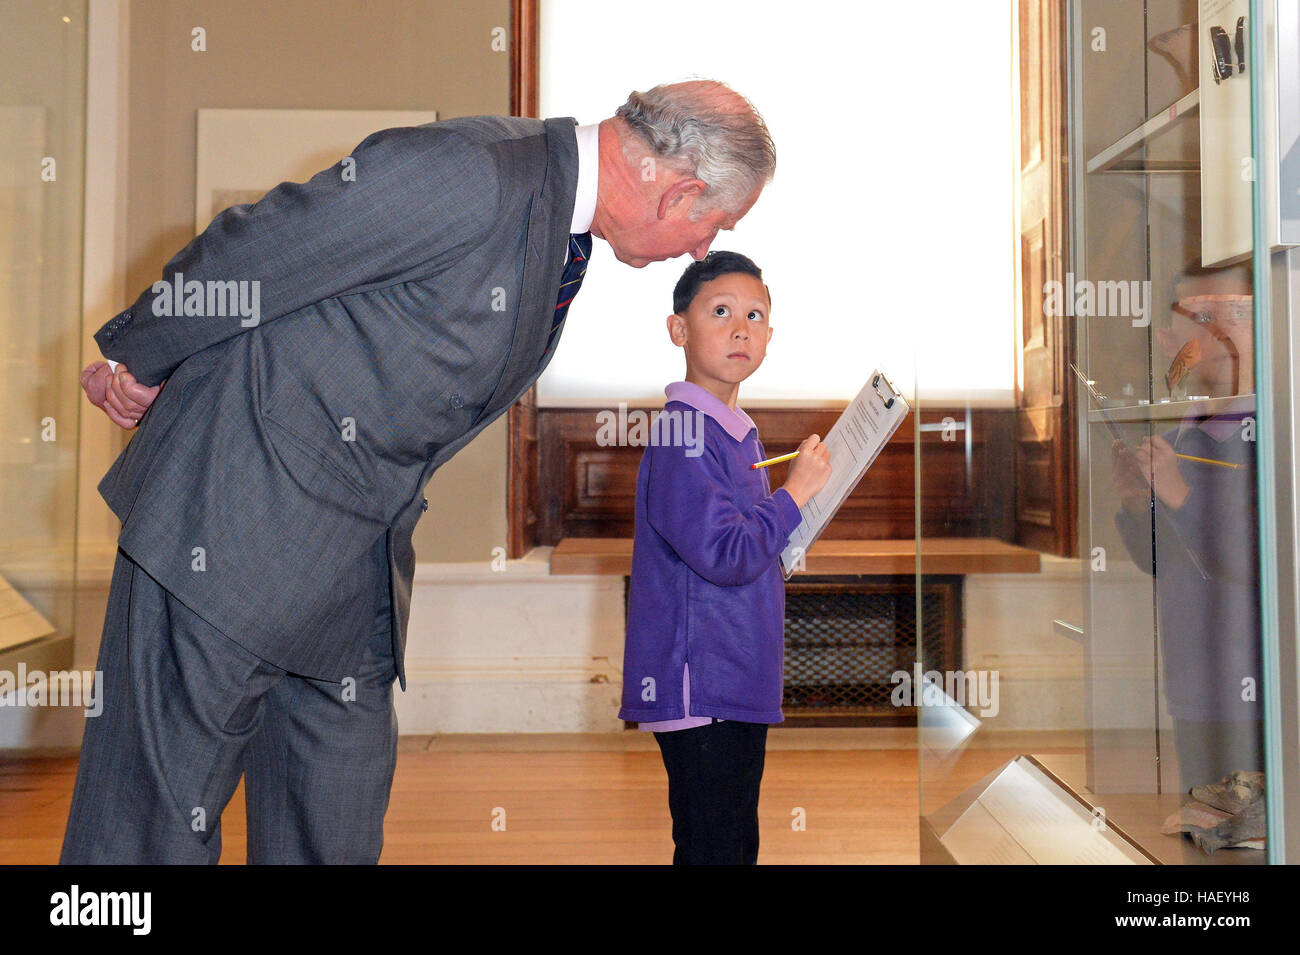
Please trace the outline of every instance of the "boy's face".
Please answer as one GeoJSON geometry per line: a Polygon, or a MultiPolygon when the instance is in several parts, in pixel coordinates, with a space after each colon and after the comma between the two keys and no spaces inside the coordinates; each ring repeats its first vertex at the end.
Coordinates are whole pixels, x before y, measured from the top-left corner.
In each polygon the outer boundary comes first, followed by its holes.
{"type": "Polygon", "coordinates": [[[688,373],[699,379],[734,385],[750,376],[763,362],[772,330],[769,324],[769,301],[765,286],[757,277],[744,273],[728,273],[702,284],[684,315],[674,314],[668,317],[668,329],[673,342],[685,350],[688,373]]]}

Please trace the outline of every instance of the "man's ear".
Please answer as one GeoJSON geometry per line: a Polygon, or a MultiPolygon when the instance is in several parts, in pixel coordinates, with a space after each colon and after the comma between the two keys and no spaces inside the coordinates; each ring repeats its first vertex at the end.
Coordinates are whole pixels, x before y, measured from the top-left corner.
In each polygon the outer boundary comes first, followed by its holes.
{"type": "Polygon", "coordinates": [[[768,342],[770,342],[774,328],[769,325],[768,330],[768,342]]]}
{"type": "Polygon", "coordinates": [[[683,178],[670,185],[661,195],[657,211],[657,218],[662,220],[668,217],[670,211],[682,204],[688,209],[695,199],[704,192],[706,185],[702,180],[691,178],[683,178]]]}

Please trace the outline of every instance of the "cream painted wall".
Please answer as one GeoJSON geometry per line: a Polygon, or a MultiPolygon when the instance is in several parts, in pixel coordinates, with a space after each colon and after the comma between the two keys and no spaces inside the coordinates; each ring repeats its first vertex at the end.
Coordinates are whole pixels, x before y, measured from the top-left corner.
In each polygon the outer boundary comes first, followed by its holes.
{"type": "MultiPolygon", "coordinates": [[[[119,309],[157,278],[163,264],[193,236],[196,110],[202,107],[380,109],[437,109],[441,118],[509,111],[509,53],[491,50],[493,28],[509,29],[509,0],[442,0],[426,3],[395,0],[320,3],[315,0],[209,0],[132,0],[122,4],[129,16],[129,77],[127,101],[125,298],[112,306],[119,309]],[[206,31],[206,52],[191,51],[191,30],[199,26],[206,31]]],[[[439,561],[488,560],[492,547],[506,544],[506,432],[504,415],[435,475],[429,487],[430,507],[416,531],[417,559],[439,561]]],[[[120,437],[84,465],[89,472],[102,476],[121,443],[120,437]]]]}

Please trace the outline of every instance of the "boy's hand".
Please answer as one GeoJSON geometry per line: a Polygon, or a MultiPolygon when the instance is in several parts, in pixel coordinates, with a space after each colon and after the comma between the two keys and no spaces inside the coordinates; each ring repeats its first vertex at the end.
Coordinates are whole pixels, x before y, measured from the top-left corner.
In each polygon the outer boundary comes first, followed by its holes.
{"type": "Polygon", "coordinates": [[[798,457],[794,459],[784,487],[800,508],[804,507],[809,499],[825,486],[831,473],[829,450],[815,433],[804,440],[798,448],[798,457]]]}
{"type": "Polygon", "coordinates": [[[1115,487],[1123,504],[1131,513],[1140,514],[1148,508],[1152,489],[1167,506],[1174,510],[1180,509],[1190,492],[1190,488],[1182,477],[1174,450],[1164,438],[1157,435],[1143,439],[1136,451],[1128,452],[1117,442],[1112,446],[1112,460],[1115,487]]]}
{"type": "Polygon", "coordinates": [[[1174,511],[1181,508],[1190,492],[1190,487],[1183,478],[1175,451],[1165,438],[1158,435],[1143,439],[1137,451],[1138,464],[1146,480],[1163,502],[1174,511]]]}

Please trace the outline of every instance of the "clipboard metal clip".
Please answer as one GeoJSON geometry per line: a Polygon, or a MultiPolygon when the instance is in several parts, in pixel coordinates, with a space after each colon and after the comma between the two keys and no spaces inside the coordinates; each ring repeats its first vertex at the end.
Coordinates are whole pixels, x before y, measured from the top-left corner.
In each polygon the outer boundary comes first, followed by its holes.
{"type": "Polygon", "coordinates": [[[885,408],[890,409],[894,404],[896,393],[891,384],[885,379],[886,387],[890,390],[891,396],[887,399],[881,394],[879,386],[884,376],[877,372],[872,379],[872,386],[878,397],[880,397],[885,408]]]}

